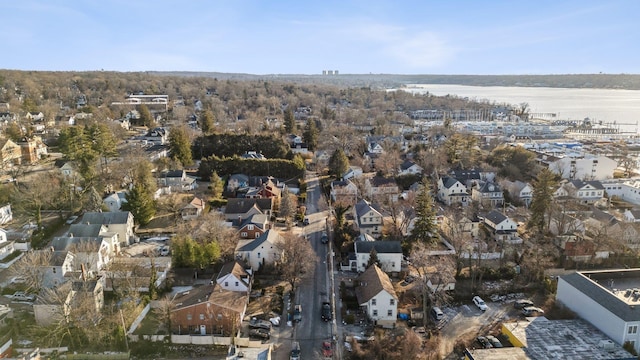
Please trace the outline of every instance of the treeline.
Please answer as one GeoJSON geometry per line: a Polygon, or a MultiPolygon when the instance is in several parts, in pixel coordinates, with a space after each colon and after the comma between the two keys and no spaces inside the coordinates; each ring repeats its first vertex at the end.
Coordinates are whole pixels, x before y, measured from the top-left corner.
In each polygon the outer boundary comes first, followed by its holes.
{"type": "Polygon", "coordinates": [[[304,174],[305,166],[304,160],[299,156],[295,156],[293,160],[279,159],[268,159],[264,160],[254,159],[244,159],[236,156],[232,157],[218,157],[214,155],[201,160],[198,172],[198,176],[205,180],[209,180],[210,176],[214,171],[221,176],[225,176],[237,173],[242,173],[251,176],[274,176],[283,179],[301,178],[304,174]]]}
{"type": "Polygon", "coordinates": [[[269,135],[237,134],[223,134],[217,133],[210,135],[200,137],[195,140],[192,148],[192,153],[196,159],[206,158],[210,156],[227,157],[239,156],[249,151],[255,151],[262,154],[269,159],[281,159],[290,158],[290,150],[280,137],[269,135]]]}

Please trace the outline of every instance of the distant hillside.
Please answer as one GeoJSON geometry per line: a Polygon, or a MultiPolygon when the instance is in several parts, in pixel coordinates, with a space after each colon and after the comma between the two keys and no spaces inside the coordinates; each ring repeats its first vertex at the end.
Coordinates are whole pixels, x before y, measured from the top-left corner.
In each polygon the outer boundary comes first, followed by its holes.
{"type": "Polygon", "coordinates": [[[401,86],[405,84],[450,84],[480,86],[510,86],[533,87],[585,88],[619,89],[640,90],[640,75],[634,74],[578,74],[556,75],[404,75],[382,74],[356,74],[322,75],[273,74],[265,75],[259,75],[235,73],[200,72],[147,72],[151,74],[191,77],[211,77],[223,80],[275,80],[308,83],[322,83],[343,86],[364,86],[382,88],[389,88],[401,86]]]}

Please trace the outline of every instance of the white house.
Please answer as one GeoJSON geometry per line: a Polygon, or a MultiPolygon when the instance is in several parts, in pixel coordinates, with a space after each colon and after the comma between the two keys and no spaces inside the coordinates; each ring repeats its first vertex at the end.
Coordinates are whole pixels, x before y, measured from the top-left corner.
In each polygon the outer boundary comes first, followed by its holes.
{"type": "Polygon", "coordinates": [[[252,270],[258,270],[262,264],[272,264],[280,259],[281,252],[277,244],[283,241],[282,236],[275,230],[269,229],[256,239],[242,240],[239,241],[236,247],[235,252],[236,259],[244,261],[251,266],[252,270]]]}
{"type": "Polygon", "coordinates": [[[422,174],[423,170],[423,168],[414,162],[410,160],[405,160],[400,166],[399,171],[399,175],[415,175],[422,174]]]}
{"type": "Polygon", "coordinates": [[[531,185],[527,183],[520,181],[511,182],[511,181],[506,180],[502,182],[503,188],[508,191],[511,198],[522,203],[527,207],[529,207],[531,203],[533,195],[533,189],[531,185]]]}
{"type": "Polygon", "coordinates": [[[0,207],[0,225],[3,225],[13,221],[13,216],[11,206],[11,204],[7,204],[5,205],[0,207]]]}
{"type": "Polygon", "coordinates": [[[391,328],[395,327],[397,312],[398,297],[387,274],[374,264],[367,269],[356,279],[357,285],[355,292],[359,306],[366,312],[370,320],[377,326],[387,327],[391,328]]]}
{"type": "Polygon", "coordinates": [[[361,167],[355,166],[350,166],[346,173],[342,176],[344,180],[348,180],[353,178],[357,178],[363,175],[363,170],[361,167]]]}
{"type": "Polygon", "coordinates": [[[517,230],[518,224],[502,213],[496,210],[492,210],[483,217],[484,223],[491,231],[494,239],[499,243],[519,244],[524,241],[518,236],[517,230]]]}
{"type": "Polygon", "coordinates": [[[356,267],[356,272],[361,272],[366,271],[372,251],[375,250],[378,260],[383,271],[390,273],[399,272],[401,269],[402,254],[402,249],[400,241],[356,241],[354,243],[356,267]]]}
{"type": "Polygon", "coordinates": [[[67,281],[65,275],[70,272],[74,271],[74,266],[75,256],[72,252],[66,251],[52,251],[48,249],[46,250],[36,250],[40,252],[51,252],[51,256],[43,258],[48,259],[48,263],[39,266],[43,269],[42,282],[42,286],[46,288],[52,288],[60,285],[67,281]]]}
{"type": "Polygon", "coordinates": [[[0,260],[3,259],[13,253],[15,250],[13,241],[8,241],[7,238],[7,234],[5,230],[4,229],[0,229],[0,260]]]}
{"type": "Polygon", "coordinates": [[[640,304],[640,291],[637,286],[640,282],[640,269],[622,269],[580,272],[576,272],[558,277],[556,300],[560,303],[597,328],[618,344],[630,343],[636,351],[640,351],[640,313],[637,309],[640,304]]]}
{"type": "Polygon", "coordinates": [[[216,283],[222,288],[226,290],[238,292],[243,292],[247,293],[250,292],[251,286],[251,274],[237,261],[233,261],[225,264],[220,271],[216,279],[216,283]]]}
{"type": "Polygon", "coordinates": [[[614,172],[618,165],[616,161],[605,156],[590,156],[582,158],[576,158],[567,156],[549,163],[549,170],[559,175],[563,178],[572,180],[576,179],[581,180],[603,180],[613,178],[614,172]]]}
{"type": "Polygon", "coordinates": [[[560,187],[555,191],[554,196],[562,198],[560,197],[570,198],[584,204],[593,204],[604,197],[605,187],[598,181],[591,181],[571,180],[560,185],[560,187]]]}
{"type": "Polygon", "coordinates": [[[492,207],[501,206],[504,201],[504,195],[501,187],[496,183],[487,181],[482,183],[478,186],[472,189],[472,200],[476,201],[480,203],[485,206],[492,207]]]}
{"type": "Polygon", "coordinates": [[[135,225],[133,215],[131,212],[125,211],[117,211],[115,212],[88,212],[84,214],[79,224],[95,224],[104,225],[107,231],[110,232],[117,233],[119,242],[121,247],[127,246],[134,242],[136,238],[134,231],[135,225]]]}
{"type": "Polygon", "coordinates": [[[120,211],[123,204],[127,202],[126,197],[126,191],[118,191],[106,196],[103,200],[104,205],[108,208],[108,211],[113,212],[120,211]]]}
{"type": "Polygon", "coordinates": [[[466,186],[456,179],[452,177],[448,176],[443,176],[438,179],[438,183],[437,198],[442,202],[448,205],[457,204],[468,205],[470,196],[467,190],[466,186]]]}
{"type": "Polygon", "coordinates": [[[377,236],[381,235],[383,226],[383,216],[381,212],[367,201],[362,198],[354,207],[354,217],[355,219],[354,224],[361,234],[368,234],[373,236],[377,236]]]}
{"type": "Polygon", "coordinates": [[[624,213],[624,215],[625,221],[630,222],[640,222],[640,209],[626,209],[624,213]]]}
{"type": "Polygon", "coordinates": [[[332,201],[336,202],[337,201],[346,202],[352,204],[356,201],[358,193],[357,187],[354,183],[349,180],[336,180],[331,182],[331,187],[330,194],[332,201]]]}

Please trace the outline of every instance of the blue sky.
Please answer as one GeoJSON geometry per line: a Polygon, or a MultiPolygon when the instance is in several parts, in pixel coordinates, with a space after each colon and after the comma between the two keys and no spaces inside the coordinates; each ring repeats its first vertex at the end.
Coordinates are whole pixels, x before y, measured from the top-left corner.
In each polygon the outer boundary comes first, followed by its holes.
{"type": "Polygon", "coordinates": [[[370,0],[356,1],[200,0],[182,1],[156,0],[0,0],[0,69],[73,71],[97,70],[124,71],[206,71],[263,74],[318,74],[324,69],[335,69],[344,74],[382,73],[393,74],[558,74],[581,73],[640,73],[640,28],[637,19],[640,8],[640,1],[631,0],[531,1],[452,0],[394,1],[370,0]]]}

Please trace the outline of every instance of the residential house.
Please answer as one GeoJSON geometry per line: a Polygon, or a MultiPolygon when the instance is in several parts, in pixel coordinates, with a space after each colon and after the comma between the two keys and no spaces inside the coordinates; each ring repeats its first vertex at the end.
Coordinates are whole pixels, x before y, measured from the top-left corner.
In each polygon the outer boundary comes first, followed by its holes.
{"type": "Polygon", "coordinates": [[[0,166],[5,169],[21,163],[22,155],[20,146],[9,139],[0,139],[0,166]]]}
{"type": "Polygon", "coordinates": [[[121,248],[127,246],[133,243],[136,238],[134,230],[135,229],[135,225],[132,213],[127,211],[118,211],[114,212],[88,212],[84,213],[79,224],[97,224],[104,225],[107,231],[117,233],[121,248]]]}
{"type": "Polygon", "coordinates": [[[400,166],[398,174],[402,176],[403,175],[417,175],[422,174],[423,170],[424,169],[413,161],[409,160],[405,160],[400,166]]]}
{"type": "Polygon", "coordinates": [[[357,186],[352,182],[348,180],[336,180],[331,182],[331,187],[330,194],[332,201],[345,204],[349,204],[354,205],[357,199],[358,191],[357,186]]]}
{"type": "Polygon", "coordinates": [[[165,128],[161,127],[157,127],[148,131],[143,138],[149,143],[161,145],[164,145],[168,143],[169,131],[165,128]]]}
{"type": "Polygon", "coordinates": [[[144,152],[146,159],[152,162],[163,158],[167,158],[169,154],[169,147],[166,145],[162,145],[154,144],[149,146],[144,147],[144,152]]]}
{"type": "Polygon", "coordinates": [[[520,244],[524,241],[519,236],[517,232],[518,224],[505,215],[501,212],[496,210],[492,210],[483,217],[484,223],[491,232],[493,239],[500,244],[520,244]]]}
{"type": "Polygon", "coordinates": [[[191,201],[180,210],[182,219],[185,220],[189,220],[197,218],[202,215],[204,211],[206,206],[206,202],[202,199],[198,197],[194,197],[191,201]]]}
{"type": "Polygon", "coordinates": [[[276,204],[279,204],[282,194],[282,190],[274,183],[272,178],[267,178],[267,180],[263,182],[262,178],[257,186],[252,188],[247,191],[244,198],[273,198],[276,204]]]}
{"type": "Polygon", "coordinates": [[[309,153],[308,144],[304,143],[299,143],[297,144],[291,144],[290,147],[291,152],[295,154],[305,154],[309,153]]]}
{"type": "Polygon", "coordinates": [[[104,295],[101,281],[91,280],[87,281],[76,281],[68,282],[54,289],[45,289],[44,293],[37,299],[33,306],[35,315],[36,323],[41,326],[47,326],[64,320],[74,311],[77,313],[82,312],[84,321],[95,327],[102,317],[101,312],[104,305],[104,295]]]}
{"type": "Polygon", "coordinates": [[[396,201],[398,196],[400,193],[399,188],[394,178],[387,178],[380,176],[375,176],[371,178],[365,180],[365,189],[367,197],[372,200],[385,201],[396,201]]]}
{"type": "Polygon", "coordinates": [[[379,236],[382,234],[383,222],[383,216],[380,210],[375,206],[362,198],[354,207],[354,224],[357,230],[362,234],[368,234],[374,236],[379,236]]]}
{"type": "Polygon", "coordinates": [[[590,181],[593,180],[603,180],[613,178],[614,172],[618,165],[616,161],[605,156],[589,156],[581,158],[567,156],[548,163],[548,169],[565,179],[590,181]]]}
{"type": "Polygon", "coordinates": [[[270,229],[269,220],[269,216],[262,214],[254,214],[239,224],[238,229],[238,233],[240,234],[240,238],[245,239],[254,239],[260,237],[266,231],[270,229]]]}
{"type": "Polygon", "coordinates": [[[40,137],[36,136],[30,138],[25,138],[17,144],[20,146],[22,155],[22,163],[27,164],[34,164],[38,162],[45,156],[48,154],[48,150],[46,146],[40,137]]]}
{"type": "Polygon", "coordinates": [[[580,317],[590,323],[608,336],[614,341],[619,344],[629,343],[635,351],[640,351],[640,314],[636,309],[640,303],[640,292],[637,288],[640,281],[640,268],[623,269],[592,271],[580,271],[560,276],[558,280],[556,296],[556,301],[575,313],[580,317]]]}
{"type": "Polygon", "coordinates": [[[106,196],[103,200],[103,204],[107,207],[108,211],[113,212],[120,211],[123,204],[127,203],[126,196],[126,191],[118,191],[110,194],[106,196]]]}
{"type": "Polygon", "coordinates": [[[56,237],[52,240],[52,248],[56,251],[69,251],[73,253],[75,257],[74,264],[74,271],[84,270],[88,274],[95,276],[107,266],[111,261],[120,251],[117,234],[107,232],[105,227],[102,225],[73,224],[68,234],[64,236],[56,237]]]}
{"type": "Polygon", "coordinates": [[[3,225],[9,223],[13,221],[13,215],[11,207],[11,204],[5,204],[7,205],[0,206],[0,225],[3,225]]]}
{"type": "Polygon", "coordinates": [[[14,245],[14,241],[8,241],[7,238],[7,232],[3,229],[0,228],[0,260],[1,260],[10,255],[15,251],[14,245]]]}
{"type": "Polygon", "coordinates": [[[374,325],[378,326],[394,328],[396,323],[397,315],[398,297],[388,275],[380,269],[377,265],[373,264],[362,273],[356,280],[357,285],[355,290],[357,300],[359,305],[365,312],[374,325]]]}
{"type": "Polygon", "coordinates": [[[249,176],[244,174],[233,174],[228,177],[226,189],[229,192],[234,192],[239,189],[248,187],[249,181],[249,176]]]}
{"type": "Polygon", "coordinates": [[[472,189],[472,193],[471,198],[486,207],[495,208],[495,207],[503,205],[504,201],[504,194],[502,188],[496,183],[487,181],[481,183],[477,186],[472,189]]]}
{"type": "Polygon", "coordinates": [[[17,121],[17,115],[8,111],[2,111],[4,112],[0,112],[0,123],[4,124],[2,125],[7,125],[11,122],[13,122],[17,121]]]}
{"type": "Polygon", "coordinates": [[[43,258],[46,262],[39,266],[42,272],[42,287],[47,288],[52,288],[60,285],[67,281],[65,274],[74,272],[75,254],[69,251],[53,251],[48,249],[46,250],[34,250],[43,254],[43,258]]]}
{"type": "Polygon", "coordinates": [[[625,221],[630,222],[640,222],[640,209],[626,209],[624,213],[624,217],[625,221]]]}
{"type": "Polygon", "coordinates": [[[255,214],[263,214],[270,217],[272,215],[273,205],[273,199],[270,198],[262,199],[231,198],[229,198],[224,212],[226,221],[239,221],[240,222],[250,217],[255,214]]]}
{"type": "Polygon", "coordinates": [[[64,178],[70,181],[75,182],[81,178],[80,175],[75,166],[71,161],[61,161],[56,163],[59,164],[59,170],[61,174],[62,174],[64,178]]]}
{"type": "Polygon", "coordinates": [[[520,181],[511,182],[511,181],[506,180],[502,182],[502,187],[507,190],[514,202],[523,204],[525,207],[529,207],[531,203],[533,195],[533,189],[531,185],[527,183],[520,181]]]}
{"type": "Polygon", "coordinates": [[[604,186],[598,181],[592,181],[570,180],[562,183],[558,189],[554,193],[554,197],[561,198],[572,199],[583,204],[593,204],[600,200],[604,197],[604,186]]]}
{"type": "Polygon", "coordinates": [[[256,151],[246,151],[245,153],[241,155],[241,158],[246,159],[266,160],[266,158],[263,154],[256,151]]]}
{"type": "Polygon", "coordinates": [[[464,185],[454,177],[447,176],[443,176],[438,179],[437,190],[437,196],[438,200],[448,205],[459,204],[465,206],[469,204],[470,196],[465,185],[464,185]]]}
{"type": "Polygon", "coordinates": [[[584,262],[591,261],[595,259],[609,258],[609,250],[601,250],[597,248],[592,239],[586,237],[579,234],[566,234],[557,236],[554,240],[554,242],[561,251],[562,255],[567,259],[577,262],[584,262]]]}
{"type": "Polygon", "coordinates": [[[281,253],[278,243],[284,241],[281,235],[276,230],[270,229],[257,238],[248,240],[240,240],[237,245],[235,251],[236,260],[241,260],[248,263],[253,270],[257,270],[264,264],[273,264],[280,259],[281,253]]]}
{"type": "Polygon", "coordinates": [[[380,154],[384,153],[384,148],[380,142],[376,141],[372,141],[367,143],[367,152],[371,154],[380,154]]]}
{"type": "Polygon", "coordinates": [[[445,235],[449,237],[461,237],[471,239],[476,239],[479,235],[479,229],[480,219],[476,215],[470,216],[462,216],[458,217],[452,214],[443,215],[443,220],[440,226],[445,235]]]}
{"type": "Polygon", "coordinates": [[[171,170],[162,172],[158,175],[157,180],[158,185],[162,187],[170,187],[172,191],[189,191],[194,190],[197,186],[196,178],[191,176],[187,175],[185,170],[171,170]]]}
{"type": "Polygon", "coordinates": [[[345,173],[342,178],[344,180],[349,180],[353,178],[357,178],[363,175],[363,170],[361,167],[355,166],[349,166],[349,168],[345,173]]]}
{"type": "Polygon", "coordinates": [[[457,180],[463,184],[464,184],[468,191],[472,191],[470,190],[477,185],[482,181],[485,181],[485,177],[482,171],[477,169],[473,169],[465,170],[457,169],[451,171],[449,175],[450,175],[457,180]]]}
{"type": "Polygon", "coordinates": [[[396,273],[401,270],[402,252],[401,241],[356,241],[354,244],[355,255],[356,255],[355,264],[351,263],[351,267],[356,266],[355,271],[361,272],[366,271],[372,251],[376,253],[382,270],[389,273],[396,273]]]}
{"type": "Polygon", "coordinates": [[[455,291],[456,280],[452,273],[443,272],[439,270],[436,266],[429,266],[425,269],[425,273],[427,281],[426,285],[429,290],[433,295],[440,292],[455,291]]]}
{"type": "Polygon", "coordinates": [[[215,282],[224,290],[248,293],[251,291],[252,276],[250,272],[252,269],[245,269],[241,263],[237,261],[232,261],[224,264],[217,276],[215,282]]]}
{"type": "Polygon", "coordinates": [[[172,331],[179,334],[231,336],[235,337],[246,311],[248,300],[248,294],[223,289],[219,284],[201,286],[178,294],[173,299],[175,306],[171,312],[172,324],[172,331]]]}
{"type": "Polygon", "coordinates": [[[27,114],[25,116],[26,119],[33,121],[40,121],[44,120],[44,114],[41,112],[27,112],[27,114]]]}

